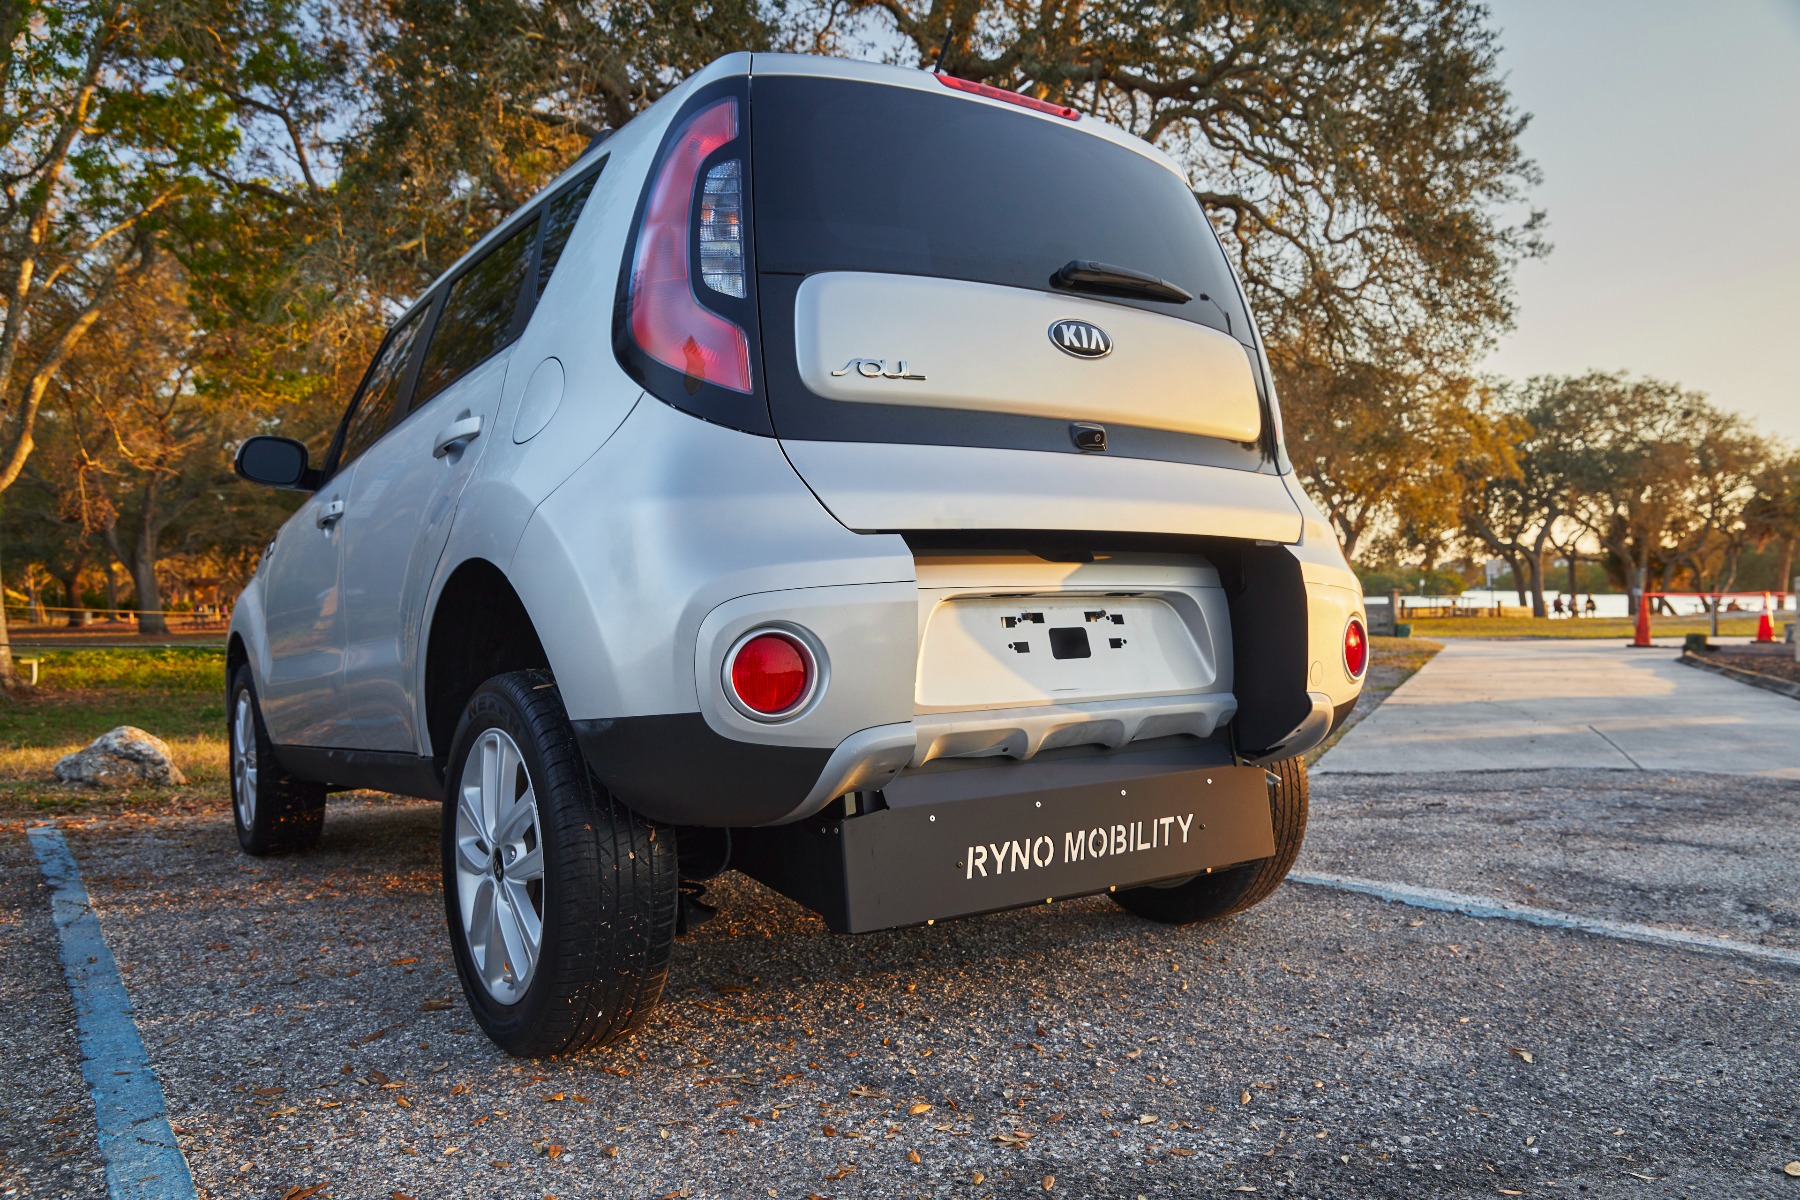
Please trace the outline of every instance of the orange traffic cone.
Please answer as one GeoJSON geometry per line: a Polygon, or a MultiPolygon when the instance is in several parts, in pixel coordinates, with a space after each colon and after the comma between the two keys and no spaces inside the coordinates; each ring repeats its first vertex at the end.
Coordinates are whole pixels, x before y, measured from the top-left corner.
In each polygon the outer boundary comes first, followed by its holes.
{"type": "Polygon", "coordinates": [[[1636,647],[1652,647],[1650,621],[1650,602],[1648,594],[1639,595],[1635,636],[1632,645],[1636,647]]]}
{"type": "Polygon", "coordinates": [[[1765,592],[1763,609],[1759,619],[1756,642],[1761,643],[1772,643],[1775,639],[1772,618],[1769,609],[1769,596],[1765,592]]]}

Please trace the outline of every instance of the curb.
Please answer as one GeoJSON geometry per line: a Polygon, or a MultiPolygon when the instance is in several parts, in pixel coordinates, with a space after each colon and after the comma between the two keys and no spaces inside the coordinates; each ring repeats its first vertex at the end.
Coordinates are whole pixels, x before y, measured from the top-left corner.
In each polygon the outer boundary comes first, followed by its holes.
{"type": "Polygon", "coordinates": [[[1783,679],[1722,664],[1709,662],[1684,651],[1677,660],[1686,665],[1717,674],[1800,701],[1800,685],[1783,679]]]}

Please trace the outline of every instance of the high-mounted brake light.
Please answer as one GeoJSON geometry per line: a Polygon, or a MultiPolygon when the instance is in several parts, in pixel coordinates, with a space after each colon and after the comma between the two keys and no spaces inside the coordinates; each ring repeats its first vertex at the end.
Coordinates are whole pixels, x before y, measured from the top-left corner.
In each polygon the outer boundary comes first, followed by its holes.
{"type": "MultiPolygon", "coordinates": [[[[648,356],[695,379],[740,392],[751,392],[748,338],[743,328],[702,306],[694,295],[689,258],[690,231],[695,224],[695,193],[703,160],[738,135],[738,102],[728,97],[692,115],[671,142],[672,150],[660,168],[646,204],[632,269],[628,307],[631,336],[648,356]]],[[[707,199],[701,210],[702,267],[707,285],[726,294],[743,297],[744,279],[740,160],[731,160],[707,172],[707,199]],[[735,292],[731,247],[735,237],[735,292]]]]}
{"type": "Polygon", "coordinates": [[[942,73],[934,75],[942,84],[953,89],[999,101],[1015,104],[1037,112],[1073,121],[1079,119],[1081,114],[1075,109],[1055,104],[1005,89],[981,83],[959,79],[942,73]]]}
{"type": "Polygon", "coordinates": [[[788,633],[765,630],[746,636],[735,645],[727,656],[725,668],[726,682],[732,697],[746,714],[762,720],[778,720],[795,713],[810,700],[816,683],[817,667],[812,651],[801,639],[788,633]]]}
{"type": "Polygon", "coordinates": [[[1344,635],[1344,667],[1352,679],[1361,679],[1368,665],[1368,642],[1365,628],[1360,618],[1352,617],[1347,624],[1344,635]]]}

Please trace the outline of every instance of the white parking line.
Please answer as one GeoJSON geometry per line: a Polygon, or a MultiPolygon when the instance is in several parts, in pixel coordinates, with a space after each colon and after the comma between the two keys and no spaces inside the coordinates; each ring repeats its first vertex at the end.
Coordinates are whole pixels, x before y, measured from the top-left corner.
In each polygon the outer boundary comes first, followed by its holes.
{"type": "Polygon", "coordinates": [[[110,1200],[193,1200],[196,1194],[191,1174],[168,1121],[163,1093],[149,1062],[131,1012],[130,1000],[92,908],[76,864],[58,828],[51,824],[28,828],[29,839],[51,891],[52,914],[60,942],[60,955],[74,1003],[82,1071],[94,1103],[100,1152],[104,1163],[110,1200]]]}
{"type": "Polygon", "coordinates": [[[1292,882],[1373,896],[1387,901],[1485,919],[1503,919],[1549,928],[1567,929],[1618,940],[1653,944],[1708,953],[1757,959],[1800,968],[1800,952],[1723,937],[1577,915],[1444,890],[1323,873],[1295,871],[1287,877],[1292,882]]]}

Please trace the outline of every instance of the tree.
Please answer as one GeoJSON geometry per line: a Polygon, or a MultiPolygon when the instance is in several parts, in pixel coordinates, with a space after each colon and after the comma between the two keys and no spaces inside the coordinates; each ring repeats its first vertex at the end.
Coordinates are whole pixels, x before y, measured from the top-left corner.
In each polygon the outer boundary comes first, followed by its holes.
{"type": "Polygon", "coordinates": [[[1528,593],[1534,617],[1548,616],[1544,585],[1545,553],[1561,529],[1573,534],[1574,486],[1584,467],[1583,411],[1567,402],[1563,379],[1543,377],[1503,390],[1502,410],[1509,419],[1511,471],[1495,475],[1489,459],[1465,461],[1462,470],[1466,485],[1463,516],[1468,532],[1490,551],[1511,563],[1523,593],[1528,593]]]}
{"type": "Polygon", "coordinates": [[[1378,557],[1441,544],[1460,524],[1462,498],[1471,468],[1480,463],[1484,475],[1503,475],[1511,471],[1510,424],[1492,412],[1488,394],[1465,378],[1438,381],[1372,367],[1308,364],[1288,375],[1282,395],[1288,452],[1296,471],[1331,522],[1348,556],[1354,559],[1370,548],[1378,557]]]}
{"type": "MultiPolygon", "coordinates": [[[[180,78],[165,50],[171,12],[116,0],[63,3],[11,0],[0,6],[0,306],[0,494],[16,482],[33,452],[36,426],[48,388],[83,340],[119,299],[140,284],[167,221],[206,191],[207,172],[228,163],[236,141],[216,97],[180,78]]],[[[0,627],[0,686],[15,684],[10,644],[0,627]]]]}
{"type": "Polygon", "coordinates": [[[1759,551],[1772,543],[1779,548],[1774,587],[1784,591],[1792,587],[1796,549],[1800,547],[1800,454],[1789,448],[1773,449],[1770,458],[1759,474],[1755,486],[1755,495],[1744,510],[1748,536],[1759,551]]]}

